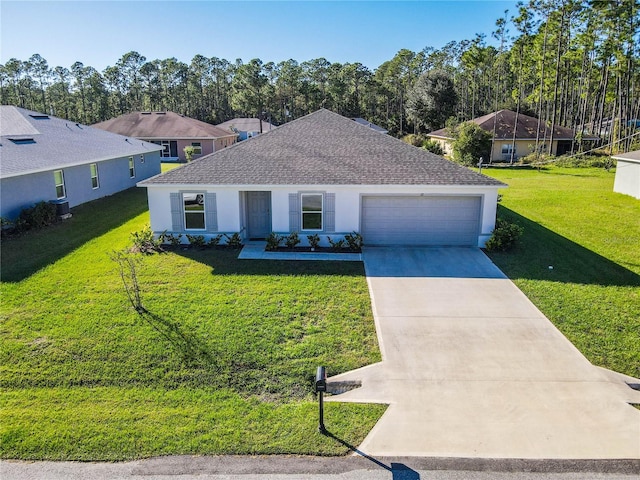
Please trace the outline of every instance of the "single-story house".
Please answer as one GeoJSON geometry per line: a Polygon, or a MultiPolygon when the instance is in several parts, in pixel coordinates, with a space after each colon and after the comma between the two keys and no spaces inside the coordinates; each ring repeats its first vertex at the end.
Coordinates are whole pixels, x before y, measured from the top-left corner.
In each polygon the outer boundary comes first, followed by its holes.
{"type": "Polygon", "coordinates": [[[155,112],[135,112],[127,114],[102,122],[92,125],[96,128],[158,144],[162,147],[162,161],[169,162],[186,162],[185,147],[190,146],[194,148],[194,159],[204,156],[236,143],[237,135],[232,131],[169,111],[159,111],[155,112]]]}
{"type": "Polygon", "coordinates": [[[388,130],[384,128],[370,122],[365,119],[358,117],[354,118],[351,119],[358,123],[367,126],[380,133],[388,134],[388,130]]]}
{"type": "Polygon", "coordinates": [[[241,141],[275,129],[277,126],[267,121],[256,118],[234,118],[218,125],[218,127],[233,131],[238,135],[238,140],[241,141]]]}
{"type": "Polygon", "coordinates": [[[0,216],[7,219],[15,219],[21,210],[41,201],[58,201],[71,207],[112,194],[134,186],[141,180],[157,175],[161,172],[160,152],[161,146],[118,135],[63,119],[13,106],[0,106],[0,216]]]}
{"type": "MultiPolygon", "coordinates": [[[[538,129],[538,119],[521,113],[517,114],[510,110],[502,110],[469,120],[493,135],[495,129],[495,134],[490,161],[514,161],[535,151],[536,137],[539,141],[539,148],[541,152],[546,152],[551,138],[551,128],[542,121],[538,129]],[[515,143],[514,140],[514,128],[515,130],[515,143]]],[[[552,155],[561,155],[570,152],[576,137],[575,130],[559,126],[555,126],[553,130],[553,139],[551,151],[552,155]]],[[[446,127],[429,133],[427,137],[439,143],[445,153],[449,156],[453,153],[452,149],[453,139],[446,127]]],[[[597,141],[597,137],[583,137],[584,140],[597,141]]]]}
{"type": "Polygon", "coordinates": [[[617,163],[613,191],[632,196],[640,200],[640,150],[630,152],[613,156],[617,163]]]}
{"type": "Polygon", "coordinates": [[[318,234],[327,246],[327,236],[335,237],[356,231],[362,235],[366,245],[452,245],[483,246],[494,230],[498,189],[507,185],[421,149],[417,148],[325,109],[321,109],[263,134],[137,184],[147,188],[151,227],[154,233],[197,234],[210,238],[219,233],[241,232],[244,239],[263,239],[273,232],[280,234],[298,232],[305,245],[307,235],[318,234]]]}

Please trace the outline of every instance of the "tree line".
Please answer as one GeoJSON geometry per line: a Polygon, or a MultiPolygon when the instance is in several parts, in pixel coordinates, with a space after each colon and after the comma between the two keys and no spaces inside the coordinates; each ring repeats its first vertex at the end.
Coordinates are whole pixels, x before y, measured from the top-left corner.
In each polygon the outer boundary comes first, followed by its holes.
{"type": "Polygon", "coordinates": [[[445,126],[446,121],[462,122],[503,108],[536,117],[552,126],[560,125],[575,128],[579,136],[597,134],[620,150],[628,149],[634,140],[633,119],[640,119],[639,12],[640,0],[532,0],[517,5],[517,12],[506,11],[491,34],[497,46],[488,44],[486,34],[476,34],[473,39],[450,43],[439,49],[427,47],[418,52],[403,49],[373,70],[360,63],[333,63],[322,57],[302,62],[291,59],[277,63],[257,59],[232,61],[198,54],[188,64],[173,58],[151,60],[132,50],[101,72],[78,61],[69,67],[51,67],[38,53],[25,60],[12,58],[0,66],[0,102],[51,114],[89,125],[129,112],[170,110],[214,124],[236,117],[259,117],[279,125],[323,107],[349,117],[362,117],[389,130],[391,134],[423,133],[445,126]]]}

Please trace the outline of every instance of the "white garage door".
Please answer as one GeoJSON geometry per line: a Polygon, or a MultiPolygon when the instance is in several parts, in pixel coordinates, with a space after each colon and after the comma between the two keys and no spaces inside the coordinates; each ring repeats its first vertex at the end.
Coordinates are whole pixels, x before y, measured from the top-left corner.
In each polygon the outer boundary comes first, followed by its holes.
{"type": "Polygon", "coordinates": [[[361,232],[366,245],[442,245],[473,246],[477,245],[480,228],[480,212],[481,198],[477,196],[363,196],[362,201],[362,227],[361,232]]]}

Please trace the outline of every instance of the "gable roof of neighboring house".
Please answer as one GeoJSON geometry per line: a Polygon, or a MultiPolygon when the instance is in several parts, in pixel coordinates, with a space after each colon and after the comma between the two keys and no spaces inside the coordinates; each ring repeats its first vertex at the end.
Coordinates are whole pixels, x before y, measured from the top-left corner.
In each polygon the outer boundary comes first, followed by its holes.
{"type": "Polygon", "coordinates": [[[633,151],[615,155],[611,158],[618,160],[622,160],[629,161],[633,163],[640,163],[640,150],[635,150],[637,151],[633,151]]]}
{"type": "MultiPolygon", "coordinates": [[[[470,120],[493,135],[495,125],[495,138],[502,140],[512,140],[515,126],[516,140],[535,140],[538,132],[539,139],[550,138],[551,134],[551,128],[543,122],[540,123],[540,127],[538,130],[538,119],[521,113],[517,114],[517,124],[516,121],[516,112],[508,110],[501,110],[470,120]]],[[[575,136],[574,130],[556,125],[553,130],[553,136],[555,140],[573,140],[575,136]]],[[[452,138],[445,127],[427,134],[430,137],[437,137],[447,139],[452,138]]]]}
{"type": "MultiPolygon", "coordinates": [[[[234,131],[234,129],[239,132],[260,132],[260,119],[256,118],[235,118],[217,125],[219,127],[234,131]]],[[[262,122],[262,132],[265,133],[278,127],[264,120],[262,122]]]]}
{"type": "Polygon", "coordinates": [[[229,137],[235,137],[234,133],[227,129],[181,115],[170,111],[165,112],[135,112],[127,114],[102,122],[94,124],[93,127],[119,134],[138,138],[153,139],[211,139],[229,137]]]}
{"type": "Polygon", "coordinates": [[[412,146],[390,136],[381,134],[324,108],[268,132],[206,156],[173,170],[139,183],[140,186],[161,185],[440,185],[503,186],[501,182],[478,173],[422,149],[412,146]]]}
{"type": "Polygon", "coordinates": [[[133,138],[125,137],[70,121],[14,106],[0,106],[0,177],[4,178],[92,163],[110,159],[136,155],[162,150],[160,146],[133,138]]]}
{"type": "Polygon", "coordinates": [[[354,121],[362,125],[368,126],[370,128],[381,133],[388,133],[388,130],[384,129],[384,128],[370,122],[365,119],[358,117],[356,118],[352,118],[354,121]]]}

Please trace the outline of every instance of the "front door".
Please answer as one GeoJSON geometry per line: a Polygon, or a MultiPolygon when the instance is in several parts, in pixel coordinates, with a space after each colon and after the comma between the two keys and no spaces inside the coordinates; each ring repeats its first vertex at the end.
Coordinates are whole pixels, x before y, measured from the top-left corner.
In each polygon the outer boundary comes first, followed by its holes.
{"type": "Polygon", "coordinates": [[[250,239],[265,239],[271,232],[271,192],[247,192],[248,227],[248,235],[250,239]]]}
{"type": "Polygon", "coordinates": [[[170,156],[176,158],[178,157],[177,141],[170,141],[170,156]]]}

